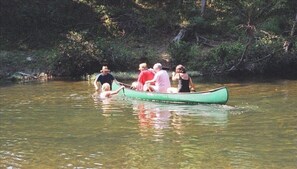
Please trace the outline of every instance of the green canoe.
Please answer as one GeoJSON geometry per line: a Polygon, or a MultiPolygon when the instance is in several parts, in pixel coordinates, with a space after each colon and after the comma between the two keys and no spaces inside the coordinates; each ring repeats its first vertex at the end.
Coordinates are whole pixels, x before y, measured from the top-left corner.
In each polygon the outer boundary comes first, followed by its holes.
{"type": "Polygon", "coordinates": [[[112,87],[113,91],[117,89],[122,85],[126,87],[118,93],[121,95],[123,95],[127,97],[145,100],[157,101],[160,102],[181,103],[191,103],[214,104],[226,104],[228,100],[228,91],[226,87],[222,87],[218,88],[208,91],[202,92],[180,93],[163,93],[151,92],[137,91],[129,88],[129,85],[124,84],[114,80],[112,87]]]}

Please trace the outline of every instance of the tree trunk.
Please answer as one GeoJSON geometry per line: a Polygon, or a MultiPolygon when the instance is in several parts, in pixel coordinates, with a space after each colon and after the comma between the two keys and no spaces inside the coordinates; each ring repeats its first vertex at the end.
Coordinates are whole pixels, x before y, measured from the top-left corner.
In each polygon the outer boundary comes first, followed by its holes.
{"type": "Polygon", "coordinates": [[[296,12],[295,21],[294,20],[293,24],[290,35],[293,36],[294,36],[295,32],[295,29],[297,21],[297,14],[296,12]]]}
{"type": "Polygon", "coordinates": [[[206,0],[201,0],[201,16],[204,16],[205,12],[206,4],[206,0]]]}
{"type": "Polygon", "coordinates": [[[178,34],[177,37],[176,35],[172,41],[176,43],[180,43],[179,42],[184,36],[186,32],[186,29],[181,29],[178,34]]]}
{"type": "Polygon", "coordinates": [[[245,50],[244,50],[240,59],[237,64],[233,66],[228,70],[226,71],[228,72],[232,71],[237,70],[239,66],[243,63],[246,57],[246,54],[248,50],[252,43],[253,42],[249,40],[249,41],[246,45],[245,50]]]}

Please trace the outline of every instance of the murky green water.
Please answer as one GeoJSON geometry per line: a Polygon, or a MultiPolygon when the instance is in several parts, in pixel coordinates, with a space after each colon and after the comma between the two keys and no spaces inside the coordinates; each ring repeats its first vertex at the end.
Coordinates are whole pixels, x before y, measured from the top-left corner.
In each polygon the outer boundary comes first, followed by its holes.
{"type": "MultiPolygon", "coordinates": [[[[21,84],[0,87],[0,168],[87,168],[170,168],[196,168],[262,168],[297,168],[297,81],[283,80],[273,80],[258,82],[224,82],[229,89],[230,99],[227,105],[186,105],[166,104],[127,99],[117,96],[103,102],[99,100],[93,100],[91,96],[94,90],[92,85],[84,81],[78,82],[50,81],[45,83],[21,84]]],[[[219,86],[219,84],[211,83],[196,84],[200,89],[208,89],[219,86]]]]}

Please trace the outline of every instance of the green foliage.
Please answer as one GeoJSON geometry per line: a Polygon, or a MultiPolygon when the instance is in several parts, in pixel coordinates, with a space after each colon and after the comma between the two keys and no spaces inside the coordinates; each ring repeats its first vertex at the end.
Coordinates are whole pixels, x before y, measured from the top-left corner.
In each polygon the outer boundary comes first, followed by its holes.
{"type": "Polygon", "coordinates": [[[281,34],[284,29],[282,28],[286,27],[283,25],[285,25],[284,20],[285,22],[285,18],[281,17],[273,17],[275,18],[270,18],[268,19],[259,26],[259,28],[265,30],[269,32],[278,33],[276,34],[281,34]]]}
{"type": "Polygon", "coordinates": [[[64,37],[64,34],[71,30],[82,30],[87,29],[91,31],[102,29],[100,23],[97,18],[101,18],[99,14],[94,13],[91,7],[85,4],[75,2],[71,0],[48,1],[32,0],[21,1],[1,0],[0,5],[1,34],[0,39],[3,43],[6,43],[6,47],[13,48],[17,48],[25,50],[44,48],[51,46],[55,46],[56,43],[64,37]]]}
{"type": "Polygon", "coordinates": [[[43,72],[52,73],[54,60],[57,58],[58,52],[54,50],[34,50],[32,51],[1,51],[0,54],[0,78],[3,77],[7,76],[19,71],[28,73],[30,74],[43,72]]]}
{"type": "Polygon", "coordinates": [[[241,55],[243,51],[244,46],[239,42],[235,42],[231,43],[224,43],[214,48],[207,52],[202,53],[196,57],[196,62],[194,63],[197,63],[195,69],[199,70],[205,74],[210,74],[226,70],[236,63],[237,60],[241,55]]]}
{"type": "Polygon", "coordinates": [[[169,52],[170,55],[172,60],[171,61],[172,65],[177,66],[175,65],[181,64],[186,66],[188,70],[200,70],[200,66],[202,66],[198,63],[199,61],[199,57],[203,55],[203,52],[201,47],[195,44],[187,43],[182,41],[179,43],[173,43],[170,45],[169,52]]]}
{"type": "Polygon", "coordinates": [[[156,62],[157,62],[158,59],[157,54],[155,50],[148,47],[144,48],[145,44],[143,46],[139,44],[133,38],[129,39],[130,38],[124,39],[106,39],[98,38],[97,43],[102,51],[102,59],[100,65],[109,65],[110,68],[115,71],[138,71],[138,66],[141,61],[142,63],[144,58],[145,59],[144,61],[151,65],[156,62]],[[135,46],[140,47],[135,49],[135,46]]]}
{"type": "MultiPolygon", "coordinates": [[[[143,51],[135,51],[125,43],[127,42],[120,39],[111,39],[103,38],[99,37],[94,40],[90,39],[85,32],[79,32],[71,31],[67,36],[68,40],[61,44],[59,48],[60,56],[56,58],[55,65],[55,69],[58,74],[65,76],[80,77],[86,73],[91,74],[98,71],[104,65],[108,65],[111,70],[116,71],[122,71],[137,70],[137,67],[140,62],[140,58],[144,56],[142,55],[143,51]]],[[[148,61],[153,63],[157,60],[155,52],[152,52],[152,50],[146,49],[145,55],[148,61]]]]}
{"type": "Polygon", "coordinates": [[[134,54],[133,55],[132,51],[127,48],[124,47],[124,46],[116,44],[111,44],[110,49],[109,47],[108,55],[105,55],[105,60],[110,66],[111,64],[111,68],[116,71],[120,70],[124,71],[131,70],[135,69],[135,65],[139,65],[138,60],[134,54]]]}
{"type": "Polygon", "coordinates": [[[63,74],[63,75],[70,76],[75,76],[77,77],[91,71],[96,63],[101,61],[103,57],[102,52],[98,46],[99,45],[95,43],[95,41],[87,39],[84,34],[84,33],[72,31],[67,35],[67,41],[61,44],[59,48],[60,54],[61,57],[57,60],[56,65],[56,69],[60,71],[57,71],[63,74]],[[62,68],[62,70],[59,69],[62,68]]]}
{"type": "Polygon", "coordinates": [[[279,64],[278,62],[279,62],[284,59],[282,55],[284,51],[282,47],[283,43],[282,40],[278,37],[272,34],[264,36],[258,40],[256,44],[252,46],[252,48],[249,52],[248,54],[249,62],[254,64],[253,72],[262,72],[268,67],[279,64]],[[279,61],[273,63],[270,62],[272,58],[274,58],[279,61]]]}
{"type": "Polygon", "coordinates": [[[173,30],[178,21],[178,15],[172,14],[173,13],[168,13],[165,11],[156,10],[152,10],[148,13],[146,13],[144,18],[143,18],[146,24],[146,25],[149,29],[150,30],[149,33],[155,33],[158,31],[165,32],[169,32],[173,30]]]}
{"type": "Polygon", "coordinates": [[[297,72],[296,65],[297,67],[297,61],[296,57],[297,53],[294,49],[288,52],[285,52],[282,47],[283,43],[283,41],[279,38],[275,38],[275,36],[271,36],[273,37],[265,37],[259,40],[262,41],[253,47],[249,55],[250,59],[250,63],[254,64],[253,65],[253,69],[250,71],[275,76],[288,76],[296,74],[297,72]]]}
{"type": "MultiPolygon", "coordinates": [[[[296,1],[290,0],[224,0],[208,1],[204,15],[200,16],[200,1],[152,0],[103,0],[62,0],[58,1],[28,0],[24,1],[16,0],[0,0],[0,19],[1,23],[0,32],[0,49],[15,51],[17,57],[23,57],[23,55],[33,55],[35,62],[39,57],[47,60],[34,63],[32,62],[28,63],[29,68],[39,67],[38,63],[44,63],[46,68],[54,69],[57,75],[78,76],[88,73],[98,72],[102,65],[108,64],[111,69],[118,71],[137,70],[137,66],[144,58],[150,65],[163,59],[160,50],[165,53],[169,52],[174,65],[179,64],[185,64],[188,69],[202,70],[206,72],[215,72],[228,69],[239,60],[246,44],[243,40],[247,38],[245,27],[249,20],[256,28],[256,35],[258,39],[248,51],[246,61],[256,61],[275,49],[281,48],[284,39],[294,39],[294,37],[282,37],[290,32],[297,9],[296,1]],[[183,27],[188,32],[179,44],[170,44],[166,52],[167,44],[155,43],[166,38],[167,42],[183,27]],[[218,47],[207,47],[197,45],[197,35],[206,37],[218,47]],[[268,37],[261,32],[267,32],[276,37],[268,37]],[[22,54],[14,50],[23,50],[22,54]],[[218,44],[222,41],[227,43],[218,44]],[[49,49],[57,49],[58,51],[49,49]]],[[[8,69],[9,65],[21,65],[26,63],[15,62],[13,57],[4,57],[0,66],[8,69]]],[[[263,68],[267,67],[266,60],[256,65],[263,68]]],[[[283,52],[273,55],[282,60],[283,52]]],[[[274,63],[285,63],[276,61],[274,63]]]]}
{"type": "Polygon", "coordinates": [[[181,64],[186,65],[190,60],[192,56],[191,49],[191,44],[186,42],[180,41],[182,42],[176,43],[171,43],[169,48],[168,50],[171,57],[171,61],[173,65],[176,65],[181,64]]]}
{"type": "Polygon", "coordinates": [[[188,27],[192,28],[195,32],[196,33],[202,34],[203,33],[208,33],[212,32],[213,28],[214,29],[210,24],[210,22],[205,20],[203,17],[199,16],[195,16],[190,18],[189,19],[189,23],[190,23],[188,27]]]}
{"type": "Polygon", "coordinates": [[[219,17],[214,21],[211,24],[214,33],[219,34],[220,37],[226,38],[242,36],[242,32],[240,31],[238,31],[238,25],[242,24],[242,20],[239,16],[236,16],[232,17],[219,17]]]}

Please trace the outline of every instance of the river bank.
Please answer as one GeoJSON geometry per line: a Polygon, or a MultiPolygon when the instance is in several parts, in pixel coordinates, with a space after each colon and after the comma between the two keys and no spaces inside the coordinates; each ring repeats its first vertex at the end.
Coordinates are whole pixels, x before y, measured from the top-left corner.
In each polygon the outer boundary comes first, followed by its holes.
{"type": "Polygon", "coordinates": [[[42,50],[20,51],[7,51],[1,50],[0,53],[0,80],[11,79],[11,80],[32,79],[40,78],[48,75],[48,79],[52,77],[52,59],[55,54],[56,53],[52,50],[46,50],[42,50]]]}
{"type": "MultiPolygon", "coordinates": [[[[11,52],[3,51],[0,52],[0,80],[2,83],[9,82],[22,82],[38,81],[55,80],[93,80],[94,75],[99,72],[89,73],[85,73],[84,75],[77,77],[62,76],[63,69],[55,70],[54,69],[53,57],[58,53],[51,51],[43,50],[41,51],[32,51],[28,52],[20,51],[9,51],[11,52]]],[[[193,70],[189,70],[188,72],[191,76],[196,78],[209,80],[216,79],[216,80],[221,79],[220,81],[224,81],[224,79],[228,79],[232,78],[234,79],[257,78],[263,79],[267,78],[294,79],[297,77],[296,73],[294,72],[286,74],[276,75],[278,74],[268,74],[254,73],[247,71],[239,71],[227,74],[209,74],[203,73],[199,71],[193,70]]],[[[138,74],[138,70],[131,70],[129,71],[113,71],[111,72],[117,79],[122,80],[130,80],[137,79],[138,74]]],[[[171,70],[167,70],[170,74],[171,70]]]]}

